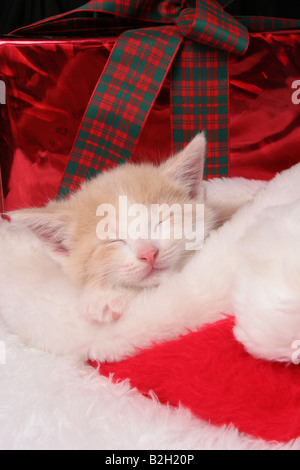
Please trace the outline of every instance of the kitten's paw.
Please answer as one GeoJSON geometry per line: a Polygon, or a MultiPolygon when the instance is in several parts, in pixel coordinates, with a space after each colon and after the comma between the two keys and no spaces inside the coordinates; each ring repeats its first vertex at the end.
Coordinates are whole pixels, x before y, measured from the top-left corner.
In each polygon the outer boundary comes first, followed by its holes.
{"type": "Polygon", "coordinates": [[[120,293],[104,291],[102,293],[95,296],[95,294],[85,294],[82,299],[81,308],[82,315],[90,322],[107,323],[119,320],[128,310],[134,297],[132,293],[124,292],[120,293]]]}

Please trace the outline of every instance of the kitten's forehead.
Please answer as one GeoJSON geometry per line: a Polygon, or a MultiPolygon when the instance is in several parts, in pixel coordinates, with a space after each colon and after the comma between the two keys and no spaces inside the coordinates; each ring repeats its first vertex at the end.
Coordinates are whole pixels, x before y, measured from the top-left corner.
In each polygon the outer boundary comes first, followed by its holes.
{"type": "Polygon", "coordinates": [[[134,166],[136,165],[129,165],[122,167],[115,175],[111,174],[111,178],[115,177],[114,180],[114,186],[115,190],[114,197],[117,201],[120,196],[127,196],[129,204],[142,204],[146,205],[153,204],[162,204],[166,202],[184,201],[186,198],[184,191],[172,183],[161,170],[159,167],[148,165],[134,166]]]}
{"type": "Polygon", "coordinates": [[[79,194],[74,196],[73,203],[74,214],[80,214],[81,222],[86,224],[88,219],[95,221],[97,208],[101,205],[106,204],[110,204],[118,211],[119,207],[120,197],[126,197],[128,206],[136,204],[141,204],[149,208],[152,204],[184,204],[190,202],[190,200],[186,193],[169,179],[159,167],[148,165],[143,165],[139,166],[129,164],[118,167],[112,171],[107,172],[100,175],[92,182],[88,183],[79,194]]]}

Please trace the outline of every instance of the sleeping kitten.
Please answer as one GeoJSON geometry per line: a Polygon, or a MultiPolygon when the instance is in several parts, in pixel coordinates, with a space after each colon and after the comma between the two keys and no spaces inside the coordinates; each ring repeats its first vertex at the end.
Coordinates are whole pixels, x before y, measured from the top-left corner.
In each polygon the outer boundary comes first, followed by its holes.
{"type": "MultiPolygon", "coordinates": [[[[237,244],[260,207],[259,202],[253,207],[248,205],[259,191],[267,183],[240,179],[221,179],[202,182],[202,174],[206,143],[201,133],[183,151],[159,167],[148,166],[123,166],[105,174],[88,183],[68,200],[50,203],[46,208],[20,211],[11,214],[12,222],[0,221],[0,315],[9,328],[30,346],[59,354],[70,354],[80,359],[118,360],[125,354],[134,354],[137,347],[147,347],[154,341],[166,340],[219,318],[223,312],[231,312],[230,292],[234,277],[238,272],[237,244]],[[147,208],[150,203],[178,203],[180,208],[186,203],[205,202],[205,214],[200,213],[200,222],[205,222],[197,248],[204,246],[194,254],[186,248],[186,239],[175,239],[176,226],[174,217],[171,239],[139,240],[123,239],[99,240],[96,235],[98,219],[96,212],[100,203],[115,203],[120,195],[127,195],[131,202],[142,202],[147,208]],[[228,218],[243,204],[244,209],[217,230],[211,230],[228,218]],[[147,249],[144,253],[139,244],[147,241],[147,249]]],[[[191,226],[198,220],[192,219],[191,226]]]]}
{"type": "Polygon", "coordinates": [[[12,214],[13,221],[27,225],[44,242],[50,256],[61,265],[64,271],[80,291],[80,309],[85,318],[98,322],[108,322],[119,319],[127,310],[133,299],[140,290],[158,286],[162,281],[173,273],[180,270],[195,250],[186,248],[188,241],[185,234],[194,234],[198,239],[198,250],[203,244],[204,240],[223,216],[207,204],[204,212],[196,212],[196,203],[204,203],[203,172],[206,150],[206,142],[204,134],[199,134],[184,150],[159,166],[143,165],[125,165],[100,175],[95,179],[83,185],[81,189],[67,200],[53,201],[46,208],[21,210],[12,214]],[[127,225],[134,222],[129,212],[120,214],[120,195],[130,208],[141,207],[147,210],[146,214],[142,213],[138,219],[139,236],[130,235],[127,225]],[[181,216],[186,208],[190,208],[189,226],[177,237],[183,223],[181,216]],[[156,224],[152,228],[150,220],[156,218],[156,224]],[[169,228],[169,235],[164,237],[164,231],[169,228]],[[98,218],[97,214],[105,218],[98,218]]]}

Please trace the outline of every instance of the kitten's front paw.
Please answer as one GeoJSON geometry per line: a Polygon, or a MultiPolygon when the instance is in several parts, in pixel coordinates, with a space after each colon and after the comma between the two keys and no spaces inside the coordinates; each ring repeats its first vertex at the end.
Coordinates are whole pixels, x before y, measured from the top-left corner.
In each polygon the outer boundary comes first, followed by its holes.
{"type": "Polygon", "coordinates": [[[107,291],[104,291],[97,295],[86,292],[81,301],[81,313],[89,322],[106,323],[119,320],[127,311],[134,297],[132,293],[125,292],[119,293],[107,291]]]}

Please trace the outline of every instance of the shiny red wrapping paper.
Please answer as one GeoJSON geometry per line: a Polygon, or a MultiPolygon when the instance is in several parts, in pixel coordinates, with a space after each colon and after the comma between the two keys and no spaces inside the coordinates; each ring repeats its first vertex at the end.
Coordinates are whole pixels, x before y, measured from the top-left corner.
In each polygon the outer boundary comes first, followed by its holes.
{"type": "Polygon", "coordinates": [[[285,169],[300,161],[300,99],[300,95],[297,91],[300,87],[300,32],[252,34],[248,50],[243,58],[238,60],[231,58],[230,65],[230,161],[229,172],[230,176],[240,176],[251,178],[270,179],[277,172],[285,169]],[[296,81],[299,81],[297,88],[292,88],[296,81]]]}
{"type": "MultiPolygon", "coordinates": [[[[0,39],[0,79],[6,86],[5,104],[0,104],[0,161],[2,173],[5,210],[12,210],[29,206],[41,206],[57,195],[80,124],[95,86],[117,38],[108,37],[99,39],[31,39],[0,39]]],[[[251,36],[249,49],[241,59],[231,58],[229,70],[230,114],[230,153],[229,176],[270,179],[278,171],[289,167],[300,160],[298,149],[300,145],[300,105],[293,103],[292,97],[296,90],[292,88],[294,82],[300,79],[300,33],[281,33],[255,34],[251,36]]],[[[171,112],[169,88],[170,82],[166,80],[144,128],[132,161],[158,161],[167,157],[171,148],[171,112]]]]}

